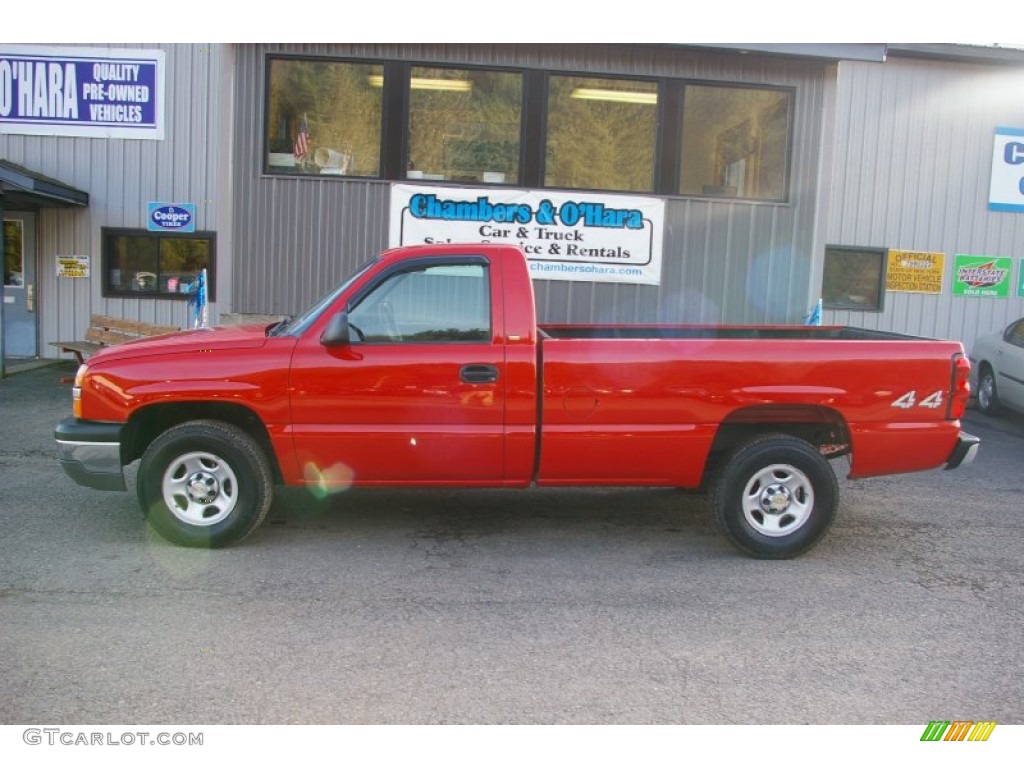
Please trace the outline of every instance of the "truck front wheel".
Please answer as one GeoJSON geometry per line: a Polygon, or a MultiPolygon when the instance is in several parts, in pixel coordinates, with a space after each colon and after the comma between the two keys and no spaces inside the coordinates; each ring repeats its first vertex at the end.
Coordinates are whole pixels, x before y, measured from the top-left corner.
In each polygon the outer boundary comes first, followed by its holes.
{"type": "Polygon", "coordinates": [[[139,501],[148,522],[161,536],[176,544],[192,547],[223,547],[238,542],[254,530],[266,516],[272,497],[271,473],[265,453],[252,437],[244,431],[227,423],[203,420],[184,423],[167,430],[148,447],[141,460],[137,485],[139,501]]]}
{"type": "Polygon", "coordinates": [[[834,521],[839,495],[836,477],[829,463],[814,446],[803,440],[786,435],[768,435],[743,445],[733,452],[718,475],[714,484],[712,502],[717,525],[737,548],[758,559],[784,559],[803,554],[817,543],[834,521]]]}

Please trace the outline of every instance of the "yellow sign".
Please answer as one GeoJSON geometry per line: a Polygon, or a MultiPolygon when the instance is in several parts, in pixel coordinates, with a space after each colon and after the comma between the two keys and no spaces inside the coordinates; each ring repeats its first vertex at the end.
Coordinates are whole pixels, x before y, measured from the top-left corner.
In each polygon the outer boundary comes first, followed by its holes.
{"type": "Polygon", "coordinates": [[[57,277],[75,278],[90,278],[90,263],[89,256],[85,255],[81,256],[69,255],[71,256],[58,255],[56,258],[56,273],[57,277]]]}
{"type": "Polygon", "coordinates": [[[939,253],[899,250],[890,249],[888,255],[886,290],[891,291],[941,294],[942,290],[945,253],[939,253]]]}

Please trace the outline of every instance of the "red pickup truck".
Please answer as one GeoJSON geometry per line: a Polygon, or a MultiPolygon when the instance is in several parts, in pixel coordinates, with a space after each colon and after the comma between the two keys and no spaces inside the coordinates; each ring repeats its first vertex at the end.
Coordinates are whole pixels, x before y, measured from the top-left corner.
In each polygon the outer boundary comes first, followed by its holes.
{"type": "Polygon", "coordinates": [[[124,466],[141,458],[136,485],[144,515],[159,534],[180,545],[220,547],[239,541],[262,523],[276,485],[306,486],[320,493],[357,486],[503,487],[616,485],[709,488],[717,525],[740,550],[759,558],[787,558],[805,552],[821,538],[837,514],[838,486],[830,460],[848,454],[850,478],[953,467],[972,460],[980,441],[962,432],[959,421],[969,397],[969,363],[961,344],[832,326],[666,326],[538,325],[528,265],[521,250],[507,245],[440,245],[395,248],[375,259],[300,316],[276,324],[211,327],[119,344],[97,352],[78,372],[73,391],[73,414],[55,429],[60,464],[76,482],[97,489],[125,490],[124,466]]]}

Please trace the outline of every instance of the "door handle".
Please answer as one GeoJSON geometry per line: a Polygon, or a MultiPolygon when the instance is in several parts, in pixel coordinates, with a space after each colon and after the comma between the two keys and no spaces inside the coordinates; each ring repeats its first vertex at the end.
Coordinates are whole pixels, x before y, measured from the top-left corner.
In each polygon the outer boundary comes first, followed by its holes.
{"type": "Polygon", "coordinates": [[[499,372],[497,367],[489,364],[470,364],[462,366],[460,370],[460,378],[462,382],[469,384],[475,384],[492,383],[497,381],[499,376],[499,372]]]}

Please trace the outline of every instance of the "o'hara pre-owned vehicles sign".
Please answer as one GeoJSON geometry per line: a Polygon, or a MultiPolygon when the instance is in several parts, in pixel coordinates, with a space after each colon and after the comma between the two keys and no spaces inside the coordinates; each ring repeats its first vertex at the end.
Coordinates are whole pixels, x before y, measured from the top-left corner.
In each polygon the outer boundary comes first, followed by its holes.
{"type": "Polygon", "coordinates": [[[137,49],[17,46],[0,44],[0,133],[108,138],[163,139],[164,64],[165,54],[161,50],[137,49]]]}
{"type": "Polygon", "coordinates": [[[580,193],[506,189],[471,189],[398,185],[392,188],[390,243],[392,247],[426,243],[491,242],[517,245],[526,253],[532,277],[541,279],[652,284],[660,283],[664,202],[660,199],[595,193],[580,193]]]}

